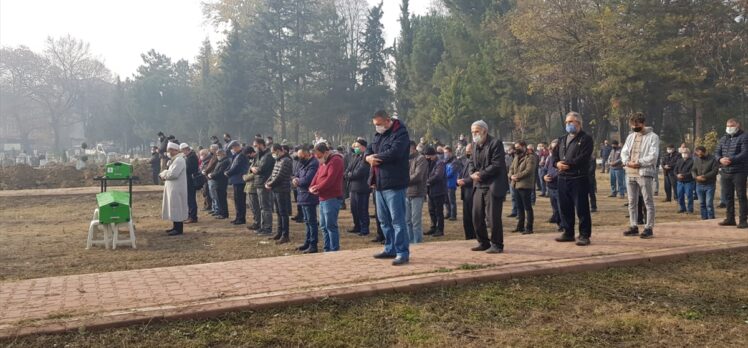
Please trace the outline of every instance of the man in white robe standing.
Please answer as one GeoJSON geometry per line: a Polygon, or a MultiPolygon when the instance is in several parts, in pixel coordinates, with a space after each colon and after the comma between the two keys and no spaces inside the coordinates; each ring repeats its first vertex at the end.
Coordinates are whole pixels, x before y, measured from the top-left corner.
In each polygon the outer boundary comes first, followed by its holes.
{"type": "Polygon", "coordinates": [[[167,152],[170,159],[169,164],[167,169],[160,173],[160,178],[165,182],[162,207],[162,220],[173,221],[173,226],[171,230],[166,231],[170,236],[183,235],[183,221],[188,219],[187,183],[186,162],[184,156],[179,149],[179,145],[175,143],[169,143],[167,147],[167,152]]]}

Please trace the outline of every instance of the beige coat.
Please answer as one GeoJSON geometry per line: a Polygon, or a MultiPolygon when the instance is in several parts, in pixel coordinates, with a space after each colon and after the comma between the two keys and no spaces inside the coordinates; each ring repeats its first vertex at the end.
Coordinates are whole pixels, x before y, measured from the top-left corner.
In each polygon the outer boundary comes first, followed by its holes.
{"type": "Polygon", "coordinates": [[[187,179],[186,164],[183,154],[180,153],[172,159],[167,170],[165,170],[159,175],[165,180],[162,208],[162,219],[177,222],[181,222],[188,219],[187,179]]]}

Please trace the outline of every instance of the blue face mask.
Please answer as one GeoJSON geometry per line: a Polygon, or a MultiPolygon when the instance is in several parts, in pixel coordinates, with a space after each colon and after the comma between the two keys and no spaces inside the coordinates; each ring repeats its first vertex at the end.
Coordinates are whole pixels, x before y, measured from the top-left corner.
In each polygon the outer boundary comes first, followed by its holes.
{"type": "Polygon", "coordinates": [[[571,123],[566,125],[565,130],[570,134],[575,134],[577,133],[577,129],[575,124],[571,123]]]}

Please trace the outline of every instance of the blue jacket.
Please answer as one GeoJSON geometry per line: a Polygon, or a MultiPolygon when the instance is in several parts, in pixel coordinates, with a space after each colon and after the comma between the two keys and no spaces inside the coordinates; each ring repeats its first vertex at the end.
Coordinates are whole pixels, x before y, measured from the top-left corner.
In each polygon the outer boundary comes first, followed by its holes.
{"type": "Polygon", "coordinates": [[[436,160],[432,161],[428,161],[429,171],[427,182],[427,189],[429,197],[437,197],[441,196],[446,195],[447,191],[446,175],[445,170],[445,163],[440,160],[436,160]]]}
{"type": "Polygon", "coordinates": [[[716,151],[715,156],[718,161],[722,158],[729,158],[731,161],[731,165],[727,166],[723,166],[723,172],[728,174],[739,173],[748,173],[748,135],[743,130],[739,130],[734,136],[726,135],[721,138],[718,147],[716,151]]]}
{"type": "Polygon", "coordinates": [[[457,186],[457,181],[459,176],[462,169],[461,163],[453,157],[449,162],[446,162],[446,179],[447,187],[451,190],[456,190],[457,186]]]}
{"type": "Polygon", "coordinates": [[[299,182],[297,188],[298,192],[297,203],[304,206],[313,205],[319,205],[319,199],[316,195],[309,193],[309,188],[312,181],[316,174],[319,167],[319,161],[314,157],[312,157],[306,162],[299,161],[298,172],[296,176],[299,182]]]}
{"type": "Polygon", "coordinates": [[[247,173],[249,169],[249,162],[246,156],[240,153],[235,155],[234,155],[231,166],[226,172],[226,176],[229,177],[229,184],[235,185],[244,183],[243,175],[247,173]]]}
{"type": "Polygon", "coordinates": [[[404,124],[399,120],[392,120],[392,127],[382,134],[376,134],[372,143],[367,149],[366,156],[374,154],[382,161],[380,165],[372,168],[372,173],[370,183],[376,185],[376,189],[380,191],[387,190],[398,190],[407,188],[409,180],[409,145],[410,141],[408,132],[404,124]]]}
{"type": "MultiPolygon", "coordinates": [[[[550,155],[547,159],[544,167],[546,171],[546,175],[551,176],[551,181],[546,183],[547,187],[551,189],[558,189],[558,180],[557,182],[558,174],[558,169],[553,166],[554,161],[553,159],[553,155],[550,155]]],[[[541,180],[545,180],[542,177],[541,180]]]]}

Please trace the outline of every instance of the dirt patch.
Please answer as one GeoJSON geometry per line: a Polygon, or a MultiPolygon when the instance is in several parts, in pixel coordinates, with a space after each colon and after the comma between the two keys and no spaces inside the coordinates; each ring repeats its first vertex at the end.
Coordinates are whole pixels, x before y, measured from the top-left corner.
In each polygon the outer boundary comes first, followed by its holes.
{"type": "MultiPolygon", "coordinates": [[[[0,167],[0,190],[44,189],[80,187],[89,186],[96,186],[93,177],[104,175],[104,170],[103,166],[90,166],[82,170],[78,170],[72,165],[66,165],[56,164],[37,169],[27,165],[17,165],[6,167],[0,167]]],[[[151,176],[150,167],[147,162],[135,162],[133,165],[133,174],[141,179],[137,184],[149,184],[151,176]]]]}

